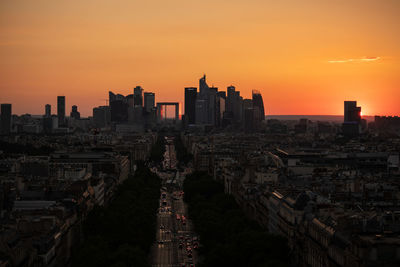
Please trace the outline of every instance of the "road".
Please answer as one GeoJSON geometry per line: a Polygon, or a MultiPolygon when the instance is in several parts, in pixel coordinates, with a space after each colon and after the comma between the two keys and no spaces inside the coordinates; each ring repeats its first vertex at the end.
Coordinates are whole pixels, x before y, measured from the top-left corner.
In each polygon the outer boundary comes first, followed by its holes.
{"type": "Polygon", "coordinates": [[[197,236],[193,230],[193,225],[188,216],[186,205],[183,200],[183,192],[179,185],[182,181],[176,184],[167,184],[166,182],[175,178],[184,179],[183,175],[176,175],[177,169],[176,170],[177,163],[174,145],[173,138],[167,138],[166,151],[164,157],[163,170],[156,170],[161,178],[164,186],[160,193],[160,206],[157,218],[156,241],[152,248],[151,254],[152,260],[152,266],[195,266],[198,260],[197,249],[198,245],[197,236]]]}

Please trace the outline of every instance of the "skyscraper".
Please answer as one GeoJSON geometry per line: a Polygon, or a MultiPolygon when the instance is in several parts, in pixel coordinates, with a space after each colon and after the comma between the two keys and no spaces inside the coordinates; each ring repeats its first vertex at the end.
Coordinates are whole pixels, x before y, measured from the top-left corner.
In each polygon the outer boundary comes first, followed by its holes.
{"type": "Polygon", "coordinates": [[[196,99],[195,104],[195,123],[198,124],[205,124],[207,123],[206,100],[200,99],[196,99]]]}
{"type": "Polygon", "coordinates": [[[51,117],[51,105],[50,104],[46,104],[45,107],[45,117],[51,117]]]}
{"type": "Polygon", "coordinates": [[[204,75],[199,81],[199,94],[201,99],[207,99],[208,97],[209,91],[209,87],[206,82],[206,76],[204,73],[204,75]]]}
{"type": "Polygon", "coordinates": [[[108,106],[98,106],[100,107],[93,108],[93,120],[95,127],[99,128],[103,128],[109,126],[111,121],[111,116],[110,107],[108,106]]]}
{"type": "Polygon", "coordinates": [[[114,122],[119,122],[119,123],[128,121],[128,108],[129,106],[128,101],[128,97],[126,97],[120,94],[114,94],[113,92],[109,91],[109,101],[110,111],[111,121],[114,122]]]}
{"type": "Polygon", "coordinates": [[[342,125],[342,130],[344,135],[352,137],[353,136],[357,136],[361,131],[361,107],[358,107],[356,101],[344,101],[344,121],[342,125]]]}
{"type": "Polygon", "coordinates": [[[6,135],[10,134],[11,130],[11,125],[12,109],[12,105],[10,104],[1,104],[1,133],[5,135],[6,135]]]}
{"type": "Polygon", "coordinates": [[[227,87],[227,91],[226,106],[226,112],[233,114],[234,107],[235,91],[235,87],[231,85],[232,86],[227,87]]]}
{"type": "Polygon", "coordinates": [[[155,94],[151,92],[144,92],[144,111],[145,109],[146,113],[150,113],[155,106],[155,94]]]}
{"type": "Polygon", "coordinates": [[[197,88],[195,87],[186,87],[185,90],[185,102],[184,106],[185,112],[185,119],[187,124],[195,124],[196,122],[196,104],[197,92],[197,88]]]}
{"type": "Polygon", "coordinates": [[[360,122],[361,120],[361,107],[357,107],[357,101],[344,101],[344,122],[360,122]]]}
{"type": "Polygon", "coordinates": [[[64,126],[65,126],[65,96],[58,96],[57,99],[57,111],[58,121],[59,127],[64,126]]]}
{"type": "Polygon", "coordinates": [[[140,86],[136,86],[134,89],[134,106],[143,106],[143,88],[140,86]]]}
{"type": "Polygon", "coordinates": [[[259,113],[260,111],[259,117],[261,120],[265,120],[265,112],[264,108],[263,99],[261,93],[257,90],[253,90],[252,93],[253,106],[256,107],[258,107],[259,113]]]}
{"type": "Polygon", "coordinates": [[[216,87],[211,87],[209,88],[208,107],[208,123],[215,126],[217,121],[217,106],[216,108],[217,102],[217,96],[218,88],[216,87]]]}
{"type": "Polygon", "coordinates": [[[80,119],[80,112],[78,112],[78,109],[76,105],[73,105],[72,108],[72,110],[70,114],[70,117],[76,119],[80,119]]]}

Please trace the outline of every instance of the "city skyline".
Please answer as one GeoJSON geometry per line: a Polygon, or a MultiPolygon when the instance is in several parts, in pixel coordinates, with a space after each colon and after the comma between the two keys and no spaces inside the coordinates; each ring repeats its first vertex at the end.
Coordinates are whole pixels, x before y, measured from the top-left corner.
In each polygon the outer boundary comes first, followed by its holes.
{"type": "Polygon", "coordinates": [[[337,3],[322,3],[318,1],[237,1],[226,3],[220,1],[205,1],[201,6],[191,1],[177,1],[145,3],[119,0],[111,5],[105,1],[84,2],[77,5],[68,1],[21,1],[17,3],[4,1],[0,3],[0,51],[2,59],[0,66],[0,103],[12,103],[15,114],[40,114],[45,104],[56,104],[55,95],[67,95],[67,111],[71,105],[78,105],[83,116],[90,116],[92,107],[104,105],[106,93],[110,90],[128,94],[136,84],[157,95],[157,101],[177,101],[183,104],[182,88],[196,85],[192,82],[206,72],[218,88],[225,88],[232,84],[242,92],[243,96],[250,97],[253,89],[259,90],[263,94],[266,114],[282,114],[335,115],[342,114],[342,102],[346,100],[357,100],[363,108],[363,115],[400,115],[399,49],[397,45],[400,41],[396,28],[400,6],[399,1],[341,1],[337,3]]]}
{"type": "MultiPolygon", "coordinates": [[[[44,105],[39,113],[32,114],[27,112],[17,113],[13,111],[15,107],[13,103],[1,103],[5,105],[12,105],[13,109],[12,114],[18,116],[27,114],[37,116],[43,116],[47,117],[50,115],[60,117],[59,120],[63,121],[67,117],[72,117],[65,115],[71,111],[71,114],[77,112],[78,105],[74,104],[67,104],[68,100],[68,96],[62,95],[64,96],[57,95],[59,96],[54,96],[56,99],[55,103],[51,102],[44,105]],[[60,111],[62,117],[59,116],[60,111]],[[53,106],[55,109],[51,110],[53,106]]],[[[126,96],[120,93],[126,90],[118,90],[116,94],[112,91],[108,91],[109,97],[110,95],[119,95],[125,98],[132,97],[132,107],[137,106],[135,98],[140,89],[141,97],[139,106],[149,113],[149,107],[146,106],[151,104],[154,108],[156,103],[168,103],[163,101],[156,101],[156,94],[147,90],[138,85],[131,89],[131,92],[126,93],[126,96]],[[151,98],[150,102],[146,102],[146,98],[152,97],[151,98]]],[[[264,111],[264,117],[271,116],[341,116],[346,117],[346,111],[341,113],[342,114],[268,114],[264,109],[265,101],[261,97],[257,104],[262,106],[260,111],[264,111]]],[[[173,103],[178,103],[179,120],[186,113],[187,103],[184,101],[187,96],[187,90],[194,90],[195,94],[200,94],[201,85],[197,93],[197,87],[193,86],[194,87],[185,87],[183,94],[183,101],[175,102],[173,103]]],[[[225,101],[230,89],[234,91],[238,88],[232,85],[226,87],[226,89],[212,86],[208,89],[215,89],[217,94],[222,93],[225,101]]],[[[86,118],[91,117],[94,113],[94,109],[107,106],[110,107],[110,101],[108,97],[101,100],[106,102],[97,106],[90,107],[90,113],[86,115],[84,113],[82,117],[86,118]]],[[[254,100],[254,95],[261,95],[260,90],[252,90],[251,94],[249,98],[254,100]]],[[[171,112],[168,106],[167,118],[175,118],[175,111],[171,112]]],[[[360,111],[360,117],[366,117],[381,116],[374,114],[375,115],[366,114],[362,111],[360,111]]],[[[237,92],[239,97],[243,100],[249,99],[239,95],[242,93],[239,89],[237,92]]],[[[344,102],[358,102],[353,100],[344,100],[344,102]]],[[[199,81],[205,80],[206,74],[199,81]]],[[[224,106],[230,104],[223,102],[224,106]]],[[[80,118],[80,111],[78,115],[80,118]]],[[[399,115],[392,115],[397,117],[399,115]]]]}

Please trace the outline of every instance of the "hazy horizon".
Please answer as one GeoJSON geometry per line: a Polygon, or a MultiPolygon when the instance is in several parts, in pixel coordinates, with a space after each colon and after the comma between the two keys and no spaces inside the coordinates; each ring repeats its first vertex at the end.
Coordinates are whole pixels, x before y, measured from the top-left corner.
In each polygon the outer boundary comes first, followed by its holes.
{"type": "Polygon", "coordinates": [[[77,105],[82,115],[87,116],[92,113],[92,108],[104,104],[109,90],[126,95],[131,94],[136,84],[156,94],[156,101],[171,101],[183,103],[185,87],[198,86],[198,80],[205,72],[209,86],[217,86],[221,90],[232,84],[239,90],[244,98],[250,98],[252,89],[258,89],[263,95],[265,110],[272,114],[342,114],[344,100],[357,100],[365,115],[400,115],[400,79],[398,19],[400,1],[353,0],[327,1],[312,0],[300,1],[261,1],[257,0],[239,1],[204,0],[200,5],[197,1],[138,1],[118,0],[111,2],[103,0],[78,2],[62,0],[58,1],[43,0],[33,1],[23,0],[19,1],[0,1],[0,103],[12,103],[14,113],[41,113],[46,103],[55,107],[57,95],[65,95],[67,114],[72,105],[77,105]]]}

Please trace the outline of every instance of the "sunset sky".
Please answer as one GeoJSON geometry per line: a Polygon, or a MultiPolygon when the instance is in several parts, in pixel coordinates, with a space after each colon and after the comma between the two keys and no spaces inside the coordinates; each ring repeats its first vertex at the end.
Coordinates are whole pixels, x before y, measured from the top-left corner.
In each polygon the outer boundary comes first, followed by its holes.
{"type": "Polygon", "coordinates": [[[105,104],[109,90],[124,94],[132,93],[135,86],[140,85],[147,91],[156,92],[156,101],[178,101],[183,103],[184,87],[198,86],[198,79],[206,72],[208,84],[224,90],[231,84],[241,91],[243,97],[250,98],[252,88],[262,92],[266,114],[338,115],[343,114],[343,100],[357,100],[365,115],[400,115],[400,0],[390,0],[205,0],[201,1],[183,0],[112,0],[0,0],[0,103],[12,103],[14,114],[44,114],[44,104],[50,103],[55,113],[57,95],[66,95],[67,115],[75,103],[83,116],[91,116],[93,107],[105,104]]]}

